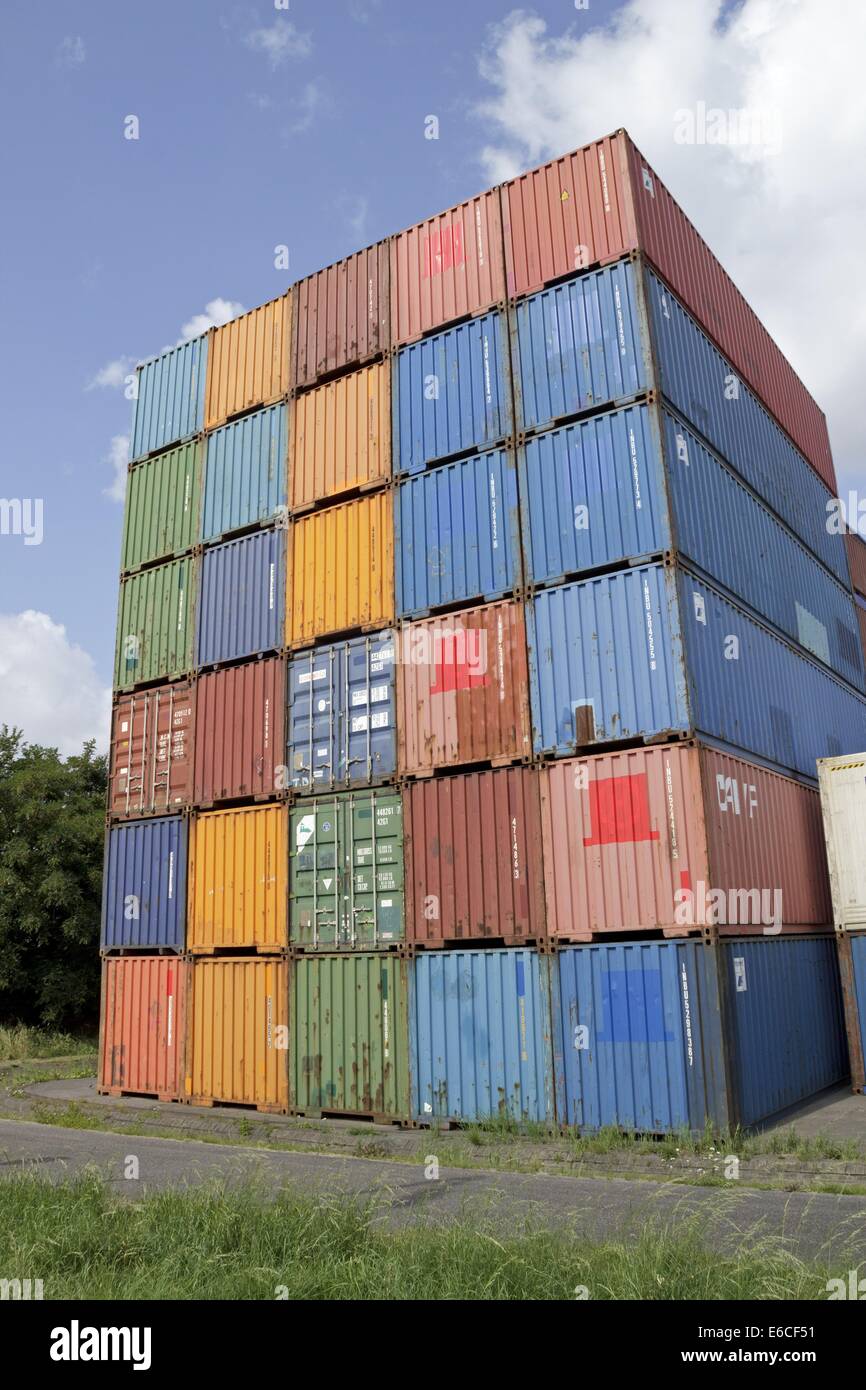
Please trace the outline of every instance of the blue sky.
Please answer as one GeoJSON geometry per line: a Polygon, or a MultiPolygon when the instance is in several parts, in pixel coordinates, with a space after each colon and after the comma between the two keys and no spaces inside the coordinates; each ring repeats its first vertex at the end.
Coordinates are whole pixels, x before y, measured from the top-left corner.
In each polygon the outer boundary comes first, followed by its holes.
{"type": "MultiPolygon", "coordinates": [[[[673,150],[668,133],[671,109],[704,94],[732,97],[730,51],[717,33],[718,0],[688,0],[702,22],[689,39],[701,49],[700,85],[674,52],[684,30],[668,0],[619,5],[593,0],[585,12],[564,0],[540,0],[520,14],[492,1],[290,0],[290,6],[195,0],[5,2],[0,20],[0,103],[5,138],[0,156],[8,211],[2,223],[0,380],[3,426],[0,496],[44,499],[43,544],[26,546],[21,536],[0,536],[0,714],[41,740],[58,720],[58,738],[75,743],[85,729],[100,736],[112,661],[122,506],[112,498],[112,440],[129,432],[131,406],[118,385],[94,385],[100,376],[119,381],[123,364],[162,350],[217,299],[252,307],[282,291],[288,282],[485,187],[503,175],[625,123],[714,246],[732,236],[709,152],[673,150]],[[51,620],[51,636],[19,621],[31,609],[51,620]],[[290,246],[290,273],[273,268],[276,244],[290,246]],[[124,119],[132,113],[141,121],[138,141],[124,139],[124,119]],[[440,118],[440,140],[423,139],[427,114],[440,118]],[[42,660],[48,697],[43,709],[37,680],[42,660]],[[528,117],[519,110],[527,89],[535,93],[528,117]]],[[[805,291],[794,311],[776,277],[787,243],[755,267],[746,249],[732,271],[757,304],[765,287],[769,321],[817,396],[806,357],[823,304],[805,291]]],[[[759,213],[778,179],[730,162],[746,216],[759,213]]],[[[756,81],[748,37],[739,41],[756,81]]]]}

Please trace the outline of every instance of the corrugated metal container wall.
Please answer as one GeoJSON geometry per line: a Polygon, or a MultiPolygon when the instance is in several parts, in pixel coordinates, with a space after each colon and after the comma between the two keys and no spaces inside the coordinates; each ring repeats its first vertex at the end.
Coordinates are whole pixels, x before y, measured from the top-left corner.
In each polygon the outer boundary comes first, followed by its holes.
{"type": "Polygon", "coordinates": [[[517,303],[513,336],[514,360],[514,387],[518,430],[529,430],[604,404],[630,399],[652,385],[648,348],[640,311],[640,288],[636,281],[636,264],[624,262],[572,279],[517,303]]]}
{"type": "Polygon", "coordinates": [[[107,837],[103,892],[101,946],[104,951],[126,948],[184,950],[187,883],[188,824],[184,818],[177,816],[137,822],[112,828],[107,837]]]}
{"type": "Polygon", "coordinates": [[[189,556],[139,573],[123,580],[120,586],[114,681],[115,689],[125,689],[144,682],[182,677],[191,670],[194,660],[193,636],[195,629],[198,565],[197,557],[189,556]]]}
{"type": "Polygon", "coordinates": [[[851,1085],[854,1093],[866,1093],[866,1067],[863,1062],[866,1051],[866,934],[844,934],[837,936],[836,942],[851,1072],[851,1085]]]}
{"type": "Polygon", "coordinates": [[[592,932],[653,930],[683,936],[710,923],[724,935],[764,932],[825,929],[830,919],[829,886],[823,864],[819,799],[814,789],[711,748],[669,745],[552,763],[542,771],[542,814],[548,930],[552,937],[589,942],[592,932]]]}
{"type": "Polygon", "coordinates": [[[775,938],[726,941],[718,947],[726,976],[725,1029],[730,1071],[729,1090],[733,1100],[733,1122],[748,1127],[843,1080],[850,1073],[835,939],[831,938],[775,938]]]}
{"type": "Polygon", "coordinates": [[[711,446],[768,503],[847,588],[849,579],[843,536],[828,530],[828,505],[832,495],[753,394],[740,381],[733,392],[734,369],[659,279],[646,269],[642,280],[655,350],[655,385],[684,419],[692,423],[711,446]]]}
{"type": "Polygon", "coordinates": [[[511,601],[479,607],[407,625],[399,632],[402,648],[398,671],[398,766],[401,774],[427,774],[437,768],[483,761],[508,762],[529,758],[531,750],[524,605],[511,601]]]}
{"type": "Polygon", "coordinates": [[[400,349],[394,359],[393,384],[394,473],[418,473],[430,463],[497,443],[512,433],[511,380],[507,318],[495,311],[400,349]]]}
{"type": "Polygon", "coordinates": [[[187,1045],[186,1096],[194,1103],[223,1102],[254,1105],[260,1110],[286,1113],[288,1106],[288,963],[281,959],[197,959],[191,967],[189,1036],[187,1045]]]}
{"type": "Polygon", "coordinates": [[[211,331],[208,361],[205,426],[208,430],[251,408],[270,404],[286,394],[290,386],[290,347],[292,308],[292,294],[289,292],[211,331]]]}
{"type": "Polygon", "coordinates": [[[293,438],[291,480],[291,507],[296,510],[304,509],[321,500],[386,481],[391,475],[391,430],[390,367],[388,363],[378,363],[297,396],[293,406],[293,438]]]}
{"type": "Polygon", "coordinates": [[[550,1124],[554,1117],[551,1047],[549,958],[529,949],[493,951],[465,950],[419,954],[411,963],[412,1115],[417,1121],[430,1122],[439,1119],[470,1121],[497,1118],[550,1124]]]}
{"type": "Polygon", "coordinates": [[[312,798],[290,811],[290,939],[293,945],[333,950],[349,948],[370,949],[398,942],[404,937],[403,907],[404,899],[403,810],[400,793],[390,789],[312,798]]]}
{"type": "Polygon", "coordinates": [[[505,278],[499,192],[493,189],[391,237],[391,301],[393,346],[399,346],[449,322],[486,310],[505,299],[505,278]]]}
{"type": "Polygon", "coordinates": [[[680,1130],[703,1131],[707,1121],[724,1134],[730,1127],[716,952],[712,946],[694,942],[638,942],[568,947],[554,955],[552,997],[557,1121],[588,1133],[609,1127],[645,1133],[662,1133],[680,1130]]]}
{"type": "Polygon", "coordinates": [[[138,464],[128,471],[121,564],[122,571],[131,571],[145,564],[179,554],[193,547],[198,541],[202,448],[201,441],[193,441],[138,464]]]}
{"type": "Polygon", "coordinates": [[[288,438],[287,405],[280,403],[222,427],[208,435],[206,450],[202,539],[207,542],[250,525],[273,520],[287,505],[287,460],[288,438]]]}
{"type": "Polygon", "coordinates": [[[183,1087],[190,964],[186,961],[167,957],[104,958],[102,966],[99,1063],[97,1090],[102,1094],[128,1092],[158,1096],[162,1100],[177,1100],[181,1098],[183,1087]]]}
{"type": "Polygon", "coordinates": [[[866,927],[866,857],[863,852],[866,841],[866,753],[853,754],[819,761],[818,768],[824,833],[832,896],[834,925],[840,930],[860,930],[866,927]]]}
{"type": "Polygon", "coordinates": [[[287,908],[287,809],[283,804],[246,809],[209,812],[192,817],[190,836],[190,884],[187,946],[192,953],[253,947],[262,952],[288,949],[287,908]]]}
{"type": "Polygon", "coordinates": [[[512,592],[522,581],[517,476],[513,453],[503,448],[438,467],[398,483],[394,497],[394,526],[396,609],[398,616],[416,615],[457,602],[489,601],[512,592]]]}
{"type": "Polygon", "coordinates": [[[197,683],[198,722],[195,745],[195,801],[198,806],[206,806],[218,801],[250,796],[269,796],[278,790],[278,771],[283,763],[285,740],[285,664],[280,658],[274,658],[248,663],[201,675],[197,683]]]}
{"type": "Polygon", "coordinates": [[[502,187],[502,210],[509,295],[517,297],[594,263],[615,259],[637,246],[631,190],[623,164],[621,135],[613,134],[514,179],[502,187]]]}
{"type": "Polygon", "coordinates": [[[281,648],[283,635],[286,559],[286,530],[278,529],[260,532],[207,549],[202,558],[202,581],[197,630],[196,660],[198,667],[275,650],[281,648]]]}
{"type": "Polygon", "coordinates": [[[196,690],[190,682],[185,681],[164,687],[119,697],[113,709],[109,790],[109,811],[114,816],[126,818],[158,812],[164,814],[187,806],[193,798],[193,764],[196,716],[196,690]]]}
{"type": "Polygon", "coordinates": [[[855,605],[854,610],[858,625],[858,629],[860,638],[861,649],[864,659],[864,665],[866,665],[866,603],[861,603],[859,596],[855,591],[855,605]]]}
{"type": "Polygon", "coordinates": [[[323,791],[367,785],[392,777],[396,770],[395,635],[390,631],[325,646],[290,659],[288,666],[287,763],[290,787],[298,792],[323,791]]]}
{"type": "Polygon", "coordinates": [[[851,581],[854,591],[866,598],[866,544],[859,536],[846,531],[845,540],[851,581]]]}
{"type": "Polygon", "coordinates": [[[404,790],[406,895],[406,934],[409,941],[435,944],[441,941],[499,939],[520,942],[545,936],[545,899],[542,851],[539,771],[521,767],[417,781],[404,790]]]}
{"type": "Polygon", "coordinates": [[[297,387],[309,386],[321,377],[376,356],[390,348],[389,243],[384,241],[365,249],[300,281],[295,287],[296,316],[293,384],[297,387]]]}
{"type": "Polygon", "coordinates": [[[206,335],[186,342],[142,364],[137,371],[137,390],[130,451],[131,460],[142,458],[199,433],[204,427],[205,386],[208,362],[208,339],[206,335]]]}
{"type": "Polygon", "coordinates": [[[290,1048],[291,1110],[305,1112],[361,1113],[387,1120],[410,1118],[410,1101],[407,962],[394,956],[355,953],[342,956],[310,956],[294,959],[291,964],[290,1009],[293,1041],[290,1048]]]}
{"type": "Polygon", "coordinates": [[[386,491],[296,518],[291,525],[286,603],[286,646],[303,646],[329,634],[360,628],[386,627],[394,620],[394,574],[393,501],[386,491]]]}
{"type": "Polygon", "coordinates": [[[836,491],[835,475],[825,416],[714,255],[628,137],[623,134],[634,199],[639,244],[656,267],[704,325],[737,370],[759,396],[832,491],[836,491]]]}

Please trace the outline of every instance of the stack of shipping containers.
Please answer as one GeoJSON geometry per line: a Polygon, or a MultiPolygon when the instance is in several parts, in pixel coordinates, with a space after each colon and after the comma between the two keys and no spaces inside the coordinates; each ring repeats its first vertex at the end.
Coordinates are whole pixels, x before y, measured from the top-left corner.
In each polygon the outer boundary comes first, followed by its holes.
{"type": "Polygon", "coordinates": [[[312,274],[283,297],[140,368],[122,560],[103,945],[102,1089],[413,1123],[494,1118],[653,1130],[754,1122],[841,1078],[847,1065],[815,762],[866,746],[863,650],[845,540],[826,525],[835,480],[824,418],[750,309],[623,131],[312,274]]]}

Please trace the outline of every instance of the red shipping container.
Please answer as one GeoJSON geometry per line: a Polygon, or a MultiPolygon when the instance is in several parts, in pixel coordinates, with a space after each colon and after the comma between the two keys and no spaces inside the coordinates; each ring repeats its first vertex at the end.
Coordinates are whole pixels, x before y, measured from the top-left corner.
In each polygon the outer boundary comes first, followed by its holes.
{"type": "Polygon", "coordinates": [[[434,944],[455,938],[473,942],[499,937],[514,945],[545,936],[545,923],[539,770],[518,767],[416,781],[404,793],[405,920],[407,941],[434,944]]]}
{"type": "Polygon", "coordinates": [[[285,663],[280,657],[245,663],[202,675],[198,680],[194,796],[196,806],[205,807],[218,802],[252,796],[271,797],[277,790],[277,770],[284,764],[285,724],[285,663]]]}
{"type": "Polygon", "coordinates": [[[779,923],[785,932],[829,930],[832,913],[819,795],[813,788],[707,746],[674,744],[553,762],[542,771],[542,815],[549,936],[587,942],[600,933],[660,930],[673,937],[716,926],[721,936],[773,933],[779,923]]]}
{"type": "Polygon", "coordinates": [[[510,181],[501,188],[508,293],[520,296],[590,265],[613,260],[637,248],[643,252],[791,438],[831,490],[836,493],[835,473],[825,416],[712,252],[623,129],[605,138],[510,181]]]}
{"type": "Polygon", "coordinates": [[[191,966],[186,960],[165,956],[129,956],[103,959],[102,972],[98,1088],[101,1094],[133,1093],[157,1096],[161,1100],[181,1099],[184,1074],[186,1015],[191,966]]]}
{"type": "Polygon", "coordinates": [[[506,764],[530,757],[531,749],[526,636],[523,605],[512,600],[463,610],[458,613],[407,624],[400,629],[397,674],[398,698],[398,771],[406,775],[428,775],[436,769],[485,762],[506,764]]]}
{"type": "Polygon", "coordinates": [[[195,686],[185,680],[151,690],[118,696],[113,710],[110,758],[109,811],[113,817],[127,818],[178,811],[191,802],[196,703],[195,686]]]}
{"type": "Polygon", "coordinates": [[[394,346],[409,342],[449,322],[482,312],[505,298],[505,273],[499,193],[494,189],[394,236],[391,241],[391,288],[392,338],[394,346]]]}
{"type": "Polygon", "coordinates": [[[866,598],[866,544],[859,536],[846,531],[846,545],[850,572],[853,589],[866,598]]]}
{"type": "Polygon", "coordinates": [[[372,359],[390,348],[390,259],[388,242],[380,242],[340,261],[299,282],[295,292],[295,315],[293,384],[297,387],[309,386],[325,376],[372,359]]]}

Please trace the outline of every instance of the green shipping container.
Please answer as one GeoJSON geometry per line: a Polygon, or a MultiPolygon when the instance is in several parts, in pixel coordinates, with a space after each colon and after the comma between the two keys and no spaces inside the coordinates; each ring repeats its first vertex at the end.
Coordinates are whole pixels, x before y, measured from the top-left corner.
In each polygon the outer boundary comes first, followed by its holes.
{"type": "Polygon", "coordinates": [[[404,939],[403,821],[401,795],[391,790],[374,790],[311,798],[291,812],[290,855],[290,939],[293,945],[330,950],[383,948],[404,939]]]}
{"type": "Polygon", "coordinates": [[[315,1116],[322,1112],[365,1115],[384,1120],[409,1120],[410,1112],[408,1017],[408,961],[393,955],[352,953],[344,955],[311,955],[295,958],[291,965],[290,1004],[290,1110],[315,1116]]]}
{"type": "Polygon", "coordinates": [[[122,571],[129,572],[149,563],[181,554],[197,544],[200,530],[200,497],[203,449],[201,441],[194,440],[133,466],[128,475],[121,563],[122,571]]]}
{"type": "Polygon", "coordinates": [[[115,689],[128,689],[140,683],[161,679],[176,679],[192,669],[198,565],[197,557],[189,556],[139,573],[122,581],[120,587],[115,663],[115,689]]]}

